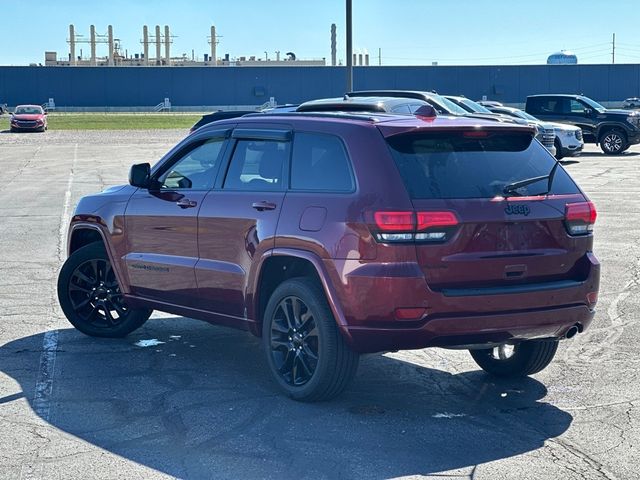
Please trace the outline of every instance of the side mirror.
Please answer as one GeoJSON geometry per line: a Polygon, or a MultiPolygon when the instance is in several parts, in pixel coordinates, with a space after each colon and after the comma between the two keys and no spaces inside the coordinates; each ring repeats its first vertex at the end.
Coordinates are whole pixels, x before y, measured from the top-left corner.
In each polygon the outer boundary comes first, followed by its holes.
{"type": "Polygon", "coordinates": [[[129,173],[129,184],[136,187],[143,188],[149,188],[150,184],[150,163],[133,164],[129,173]]]}
{"type": "Polygon", "coordinates": [[[584,114],[589,117],[591,117],[593,114],[593,109],[589,108],[585,108],[584,110],[584,114]]]}

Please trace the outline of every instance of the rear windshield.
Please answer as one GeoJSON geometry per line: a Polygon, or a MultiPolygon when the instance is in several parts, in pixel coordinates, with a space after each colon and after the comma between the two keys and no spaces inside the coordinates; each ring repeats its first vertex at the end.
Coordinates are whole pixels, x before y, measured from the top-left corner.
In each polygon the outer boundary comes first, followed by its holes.
{"type": "MultiPolygon", "coordinates": [[[[538,142],[534,142],[529,134],[515,133],[492,133],[484,138],[467,137],[463,132],[448,133],[435,132],[428,133],[397,135],[387,139],[392,154],[405,184],[412,198],[417,199],[492,198],[505,195],[505,187],[513,183],[550,174],[557,161],[538,142]]],[[[559,164],[553,173],[550,190],[547,180],[540,180],[520,188],[509,194],[523,196],[548,194],[570,194],[579,193],[578,187],[559,164]]]]}

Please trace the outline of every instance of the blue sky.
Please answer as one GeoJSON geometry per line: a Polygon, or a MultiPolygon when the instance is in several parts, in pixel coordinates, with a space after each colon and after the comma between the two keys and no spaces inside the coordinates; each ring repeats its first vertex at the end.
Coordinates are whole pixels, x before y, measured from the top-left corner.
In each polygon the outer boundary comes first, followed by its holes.
{"type": "MultiPolygon", "coordinates": [[[[353,37],[354,51],[369,52],[372,64],[377,64],[379,47],[383,65],[429,65],[436,60],[440,65],[542,64],[549,54],[562,49],[572,50],[578,55],[579,63],[611,63],[611,34],[616,33],[616,63],[640,63],[640,39],[638,35],[640,0],[545,0],[529,1],[507,0],[353,0],[354,32],[353,37]],[[604,21],[613,12],[615,21],[604,21]]],[[[106,34],[108,23],[113,25],[115,34],[129,54],[141,52],[142,25],[169,25],[175,36],[171,56],[195,53],[199,58],[209,51],[207,40],[212,23],[220,36],[217,56],[228,53],[233,57],[250,55],[275,57],[275,51],[294,51],[299,58],[330,58],[330,24],[336,22],[338,30],[338,59],[344,60],[344,0],[311,1],[307,0],[209,0],[153,0],[114,0],[102,2],[87,0],[0,0],[0,65],[22,65],[44,62],[44,50],[57,51],[60,58],[68,55],[68,24],[75,24],[76,32],[88,37],[90,24],[95,24],[98,33],[106,34]]],[[[107,56],[106,44],[98,47],[98,56],[107,56]]],[[[77,52],[82,48],[84,56],[89,55],[89,45],[79,45],[77,52]]]]}

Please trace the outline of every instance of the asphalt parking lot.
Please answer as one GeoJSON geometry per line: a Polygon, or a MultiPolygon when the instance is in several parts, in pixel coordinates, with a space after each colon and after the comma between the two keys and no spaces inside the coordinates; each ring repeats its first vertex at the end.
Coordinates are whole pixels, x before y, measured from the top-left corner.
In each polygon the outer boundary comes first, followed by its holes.
{"type": "Polygon", "coordinates": [[[375,479],[400,478],[634,479],[640,477],[640,296],[640,145],[617,157],[604,156],[594,145],[565,166],[597,205],[595,252],[602,263],[602,279],[597,317],[590,330],[562,344],[553,365],[531,379],[497,382],[479,371],[467,352],[435,349],[364,356],[352,387],[340,398],[327,404],[300,404],[282,397],[268,375],[258,340],[245,333],[173,316],[155,315],[144,327],[122,340],[90,339],[71,328],[58,306],[54,284],[64,256],[64,237],[72,208],[81,196],[125,181],[131,163],[156,160],[187,132],[167,130],[118,132],[48,132],[44,134],[0,134],[0,450],[0,479],[172,478],[352,478],[375,479]]]}

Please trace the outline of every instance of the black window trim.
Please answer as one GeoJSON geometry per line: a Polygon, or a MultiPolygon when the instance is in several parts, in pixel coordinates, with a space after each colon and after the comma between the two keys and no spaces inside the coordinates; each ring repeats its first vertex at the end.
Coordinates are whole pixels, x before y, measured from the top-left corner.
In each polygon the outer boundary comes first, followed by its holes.
{"type": "Polygon", "coordinates": [[[292,132],[291,130],[263,128],[236,128],[231,135],[232,138],[246,140],[271,140],[287,142],[291,140],[292,132]]]}
{"type": "Polygon", "coordinates": [[[283,193],[287,191],[286,185],[288,185],[289,179],[289,170],[286,165],[290,163],[292,152],[291,130],[251,129],[237,129],[233,132],[240,130],[242,135],[252,132],[258,132],[257,135],[245,136],[236,137],[233,133],[231,144],[227,154],[224,160],[224,175],[219,174],[214,188],[222,192],[243,192],[248,193],[253,192],[276,193],[283,193]],[[282,188],[277,190],[255,189],[243,189],[225,188],[225,185],[231,164],[239,141],[248,141],[246,140],[272,141],[289,143],[288,157],[284,159],[282,169],[282,188]],[[284,139],[276,136],[269,136],[272,131],[279,132],[287,132],[288,138],[284,139]],[[266,136],[260,136],[262,132],[267,132],[266,136]]]}
{"type": "Polygon", "coordinates": [[[302,193],[307,194],[311,193],[316,194],[329,194],[352,195],[358,191],[358,184],[357,179],[354,173],[353,164],[347,148],[343,138],[338,135],[331,133],[314,131],[312,130],[296,130],[291,141],[291,145],[289,159],[289,164],[287,170],[287,186],[286,191],[293,194],[302,193]],[[308,134],[321,135],[334,137],[338,139],[344,151],[351,180],[352,186],[351,190],[347,191],[346,190],[304,189],[294,189],[291,185],[291,171],[293,163],[293,153],[296,134],[303,134],[301,133],[308,134]]]}
{"type": "Polygon", "coordinates": [[[219,175],[221,166],[225,158],[225,153],[229,142],[227,141],[232,129],[219,130],[204,132],[196,136],[189,137],[185,143],[177,147],[176,152],[171,152],[169,157],[159,163],[153,168],[150,176],[154,191],[160,191],[160,188],[155,188],[157,185],[157,179],[165,173],[189,153],[199,147],[211,140],[222,140],[223,144],[219,154],[219,163],[216,170],[211,188],[207,189],[179,188],[168,189],[167,191],[209,191],[215,188],[216,182],[219,175]]]}

